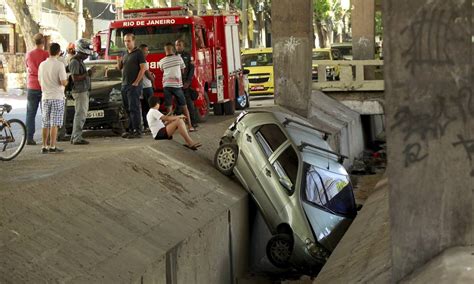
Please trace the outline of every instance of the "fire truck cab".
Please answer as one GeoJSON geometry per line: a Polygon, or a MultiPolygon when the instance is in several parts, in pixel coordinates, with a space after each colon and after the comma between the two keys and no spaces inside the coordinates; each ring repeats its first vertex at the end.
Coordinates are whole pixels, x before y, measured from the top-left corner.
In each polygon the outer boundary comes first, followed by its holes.
{"type": "Polygon", "coordinates": [[[146,59],[149,63],[150,71],[156,75],[155,90],[155,96],[163,96],[162,73],[158,66],[158,62],[165,56],[164,45],[169,42],[174,44],[179,38],[185,42],[185,52],[190,53],[194,64],[194,75],[191,86],[198,94],[195,104],[200,121],[205,121],[211,105],[215,115],[230,114],[234,113],[239,96],[248,96],[244,91],[243,74],[240,55],[240,47],[238,27],[239,19],[237,15],[206,15],[194,16],[184,7],[172,7],[170,8],[154,8],[135,10],[123,10],[123,19],[116,20],[110,23],[108,41],[106,47],[106,57],[112,59],[121,56],[126,50],[123,40],[126,34],[131,33],[135,35],[136,45],[146,44],[150,52],[146,59]]]}

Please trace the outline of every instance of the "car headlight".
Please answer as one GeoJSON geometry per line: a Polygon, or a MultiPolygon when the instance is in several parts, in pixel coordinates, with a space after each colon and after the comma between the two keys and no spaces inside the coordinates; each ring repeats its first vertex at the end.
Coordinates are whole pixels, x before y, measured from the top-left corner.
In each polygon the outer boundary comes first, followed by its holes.
{"type": "Polygon", "coordinates": [[[319,260],[324,260],[324,261],[328,259],[330,255],[329,251],[317,244],[308,238],[305,242],[306,246],[306,248],[310,254],[310,255],[319,260]]]}
{"type": "Polygon", "coordinates": [[[109,96],[109,102],[121,102],[122,100],[122,96],[121,91],[115,88],[113,88],[110,93],[109,96]]]}

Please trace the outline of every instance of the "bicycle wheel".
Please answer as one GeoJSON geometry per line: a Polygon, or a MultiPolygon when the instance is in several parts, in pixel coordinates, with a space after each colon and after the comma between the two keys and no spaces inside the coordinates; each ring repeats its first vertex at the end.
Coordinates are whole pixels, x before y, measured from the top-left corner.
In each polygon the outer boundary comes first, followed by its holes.
{"type": "Polygon", "coordinates": [[[7,161],[11,160],[17,156],[22,150],[26,142],[26,128],[25,124],[21,121],[17,119],[8,120],[8,125],[4,124],[5,125],[0,126],[0,160],[7,161]]]}

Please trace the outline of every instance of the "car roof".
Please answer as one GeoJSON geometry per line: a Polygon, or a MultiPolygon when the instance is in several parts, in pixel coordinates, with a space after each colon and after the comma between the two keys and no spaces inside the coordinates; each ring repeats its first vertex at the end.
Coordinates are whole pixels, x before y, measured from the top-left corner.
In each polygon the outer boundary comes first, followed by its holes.
{"type": "Polygon", "coordinates": [[[314,52],[328,52],[332,51],[328,48],[315,48],[311,50],[314,52]]]}
{"type": "Polygon", "coordinates": [[[115,60],[110,60],[99,59],[95,60],[92,60],[84,61],[84,64],[87,65],[104,65],[117,64],[117,61],[115,60]]]}
{"type": "Polygon", "coordinates": [[[246,49],[242,51],[242,54],[250,54],[267,53],[272,53],[272,48],[256,48],[252,49],[246,49]]]}
{"type": "MultiPolygon", "coordinates": [[[[289,123],[284,126],[287,134],[295,145],[299,147],[302,143],[306,143],[331,151],[333,151],[327,141],[323,140],[324,133],[295,123],[289,123]]],[[[310,147],[305,147],[301,152],[304,161],[328,171],[343,175],[347,175],[347,172],[343,166],[343,165],[338,162],[338,155],[333,154],[310,147]]],[[[273,114],[278,121],[283,124],[287,118],[306,125],[310,127],[314,127],[307,121],[296,116],[281,112],[274,112],[273,114]]]]}
{"type": "Polygon", "coordinates": [[[331,44],[331,48],[336,47],[336,48],[339,47],[352,47],[352,43],[350,42],[346,42],[342,43],[335,43],[331,44]]]}

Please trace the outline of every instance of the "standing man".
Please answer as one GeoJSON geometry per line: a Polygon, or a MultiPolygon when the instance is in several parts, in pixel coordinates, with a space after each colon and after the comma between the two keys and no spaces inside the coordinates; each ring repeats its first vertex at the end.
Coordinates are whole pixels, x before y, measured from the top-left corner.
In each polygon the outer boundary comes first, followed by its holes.
{"type": "Polygon", "coordinates": [[[142,91],[142,80],[146,70],[146,64],[145,57],[142,51],[135,46],[135,37],[132,33],[124,35],[124,43],[127,49],[126,53],[123,57],[118,59],[118,67],[122,72],[122,95],[124,106],[127,111],[129,118],[129,132],[122,135],[123,138],[141,138],[141,130],[140,99],[140,95],[142,91]]]}
{"type": "Polygon", "coordinates": [[[173,95],[176,99],[177,106],[182,108],[187,120],[189,131],[194,131],[196,130],[192,127],[188,108],[187,107],[185,98],[182,89],[183,85],[182,80],[182,71],[186,68],[183,59],[179,56],[174,54],[174,47],[172,43],[167,43],[164,48],[165,50],[166,56],[159,61],[158,64],[159,68],[163,71],[163,80],[162,78],[164,93],[164,99],[168,114],[172,113],[172,101],[173,95]]]}
{"type": "Polygon", "coordinates": [[[193,128],[197,128],[197,116],[196,109],[194,105],[194,100],[196,99],[196,95],[195,91],[191,88],[191,84],[193,79],[194,73],[194,63],[190,53],[185,51],[185,43],[182,39],[178,39],[175,43],[175,48],[178,55],[180,55],[183,60],[185,65],[185,69],[184,69],[182,74],[183,86],[183,90],[186,101],[187,106],[190,114],[191,123],[193,128]]]}
{"type": "MultiPolygon", "coordinates": [[[[146,61],[146,67],[145,76],[143,77],[142,86],[143,87],[142,94],[141,105],[143,125],[145,130],[149,128],[149,126],[146,117],[150,107],[148,102],[150,97],[153,96],[154,90],[155,77],[153,73],[149,69],[149,65],[146,61]]],[[[140,48],[143,53],[145,57],[149,54],[148,46],[145,44],[141,44],[139,48],[140,48]]]]}
{"type": "Polygon", "coordinates": [[[64,64],[60,61],[58,59],[60,52],[60,45],[56,43],[52,43],[49,50],[50,57],[39,65],[38,72],[38,77],[40,85],[42,89],[42,147],[41,154],[63,152],[63,150],[56,147],[58,128],[62,127],[65,104],[64,88],[67,83],[67,76],[64,64]]]}
{"type": "Polygon", "coordinates": [[[90,143],[82,137],[84,123],[86,120],[89,107],[89,91],[91,87],[90,77],[94,71],[94,68],[87,70],[83,61],[92,53],[90,42],[84,39],[78,39],[75,45],[76,55],[71,58],[69,66],[69,72],[71,73],[74,83],[71,93],[75,104],[75,113],[73,123],[73,129],[71,137],[71,144],[76,145],[85,145],[90,143]]]}
{"type": "Polygon", "coordinates": [[[35,125],[35,119],[37,112],[39,106],[42,99],[42,93],[40,85],[38,79],[38,71],[39,65],[49,57],[49,53],[44,50],[45,41],[43,34],[37,33],[34,37],[36,48],[30,51],[26,54],[25,61],[28,76],[27,79],[27,111],[26,116],[27,138],[27,145],[36,145],[36,142],[34,141],[35,125]]]}

